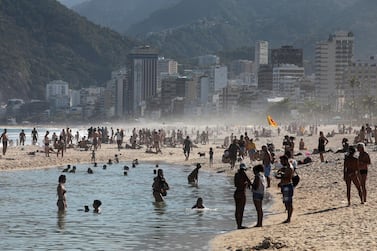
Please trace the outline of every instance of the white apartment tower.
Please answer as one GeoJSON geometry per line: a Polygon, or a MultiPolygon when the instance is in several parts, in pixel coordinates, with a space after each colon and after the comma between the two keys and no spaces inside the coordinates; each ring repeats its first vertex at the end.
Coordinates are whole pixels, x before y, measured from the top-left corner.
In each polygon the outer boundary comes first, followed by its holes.
{"type": "Polygon", "coordinates": [[[315,50],[315,72],[316,76],[315,80],[316,90],[316,95],[320,103],[324,105],[327,104],[331,105],[331,109],[337,111],[341,110],[344,102],[344,90],[347,84],[343,80],[343,71],[352,63],[354,54],[354,36],[352,32],[340,31],[330,35],[328,41],[317,42],[315,50]]]}
{"type": "MultiPolygon", "coordinates": [[[[259,67],[261,65],[267,65],[268,63],[268,55],[269,57],[268,48],[268,41],[264,41],[260,40],[255,42],[255,58],[254,63],[255,61],[255,68],[256,70],[255,75],[257,76],[258,75],[259,67]]],[[[257,77],[256,77],[256,82],[258,81],[257,77]]]]}

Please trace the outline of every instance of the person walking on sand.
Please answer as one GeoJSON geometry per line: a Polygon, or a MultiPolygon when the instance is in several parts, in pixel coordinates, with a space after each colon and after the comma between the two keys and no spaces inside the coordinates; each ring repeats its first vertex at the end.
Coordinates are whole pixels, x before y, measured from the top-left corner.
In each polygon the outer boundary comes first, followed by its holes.
{"type": "Polygon", "coordinates": [[[183,148],[186,162],[189,158],[190,152],[192,147],[192,143],[189,136],[187,136],[185,140],[183,142],[183,148]]]}
{"type": "Polygon", "coordinates": [[[22,146],[24,146],[26,138],[26,135],[23,128],[19,134],[19,144],[22,146]]]}
{"type": "Polygon", "coordinates": [[[59,211],[65,211],[67,207],[66,198],[65,194],[66,194],[65,184],[66,180],[66,176],[64,175],[60,175],[58,181],[59,183],[57,187],[57,197],[58,195],[57,206],[59,211]]]}
{"type": "Polygon", "coordinates": [[[2,142],[3,148],[2,152],[4,156],[5,155],[7,150],[8,142],[7,129],[4,129],[3,133],[1,134],[0,139],[2,142]]]}
{"type": "Polygon", "coordinates": [[[265,178],[263,173],[264,171],[263,165],[257,165],[253,167],[253,171],[255,176],[252,186],[253,201],[257,212],[257,223],[255,227],[262,227],[263,213],[262,207],[265,190],[266,182],[265,178]]]}
{"type": "Polygon", "coordinates": [[[212,167],[213,165],[213,160],[214,152],[212,147],[210,147],[209,152],[209,167],[212,167]]]}
{"type": "Polygon", "coordinates": [[[48,134],[49,136],[49,131],[46,131],[46,133],[44,137],[44,146],[45,156],[48,157],[49,157],[50,147],[50,140],[48,134]]]}
{"type": "Polygon", "coordinates": [[[245,229],[246,227],[242,225],[244,210],[246,202],[246,187],[250,188],[251,184],[251,182],[245,172],[247,168],[245,164],[241,163],[238,171],[235,175],[234,178],[234,182],[236,189],[234,193],[235,205],[235,217],[237,225],[237,229],[245,229]]]}
{"type": "Polygon", "coordinates": [[[293,173],[293,168],[289,162],[288,156],[284,155],[280,157],[280,162],[282,166],[283,167],[279,169],[277,173],[277,178],[281,179],[281,181],[279,184],[283,198],[283,202],[287,211],[287,219],[282,223],[288,223],[291,221],[291,217],[293,212],[293,199],[294,189],[292,181],[293,173]]]}
{"type": "Polygon", "coordinates": [[[32,144],[35,145],[36,145],[38,138],[38,133],[36,129],[37,128],[33,128],[32,133],[31,131],[32,140],[32,144]]]}
{"type": "Polygon", "coordinates": [[[240,148],[238,144],[236,139],[235,138],[229,146],[228,150],[230,162],[230,166],[232,170],[233,169],[237,160],[237,156],[240,151],[240,148]]]}
{"type": "Polygon", "coordinates": [[[355,149],[353,146],[350,146],[344,160],[344,181],[346,182],[347,190],[347,194],[348,206],[350,206],[351,186],[351,181],[353,182],[357,189],[361,200],[361,204],[365,204],[364,203],[360,182],[359,177],[359,163],[358,158],[354,157],[355,149]]]}
{"type": "Polygon", "coordinates": [[[367,191],[366,190],[366,183],[368,171],[368,165],[372,164],[371,163],[371,160],[369,154],[365,151],[365,147],[364,143],[360,143],[357,145],[357,149],[359,153],[359,158],[358,156],[359,164],[359,171],[360,175],[361,187],[363,195],[364,202],[366,202],[367,191]]]}
{"type": "Polygon", "coordinates": [[[324,158],[323,153],[325,153],[325,147],[328,143],[329,142],[327,138],[324,136],[323,131],[320,131],[319,134],[318,147],[318,151],[320,155],[320,158],[321,162],[324,162],[324,158]]]}

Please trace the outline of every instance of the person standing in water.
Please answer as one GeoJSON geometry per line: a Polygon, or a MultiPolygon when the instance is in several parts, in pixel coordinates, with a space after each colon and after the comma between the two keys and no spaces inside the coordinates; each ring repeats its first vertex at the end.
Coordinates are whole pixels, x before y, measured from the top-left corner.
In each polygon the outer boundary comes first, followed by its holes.
{"type": "Polygon", "coordinates": [[[58,181],[59,183],[57,187],[57,194],[58,198],[57,203],[58,210],[61,212],[66,210],[67,206],[66,199],[65,193],[66,194],[65,184],[66,180],[66,176],[64,175],[60,175],[58,181]]]}
{"type": "Polygon", "coordinates": [[[157,175],[154,179],[154,181],[152,185],[153,191],[153,195],[155,199],[156,202],[162,202],[164,201],[163,196],[166,196],[167,194],[167,190],[169,190],[169,186],[164,177],[163,171],[162,169],[158,169],[157,171],[157,175]]]}

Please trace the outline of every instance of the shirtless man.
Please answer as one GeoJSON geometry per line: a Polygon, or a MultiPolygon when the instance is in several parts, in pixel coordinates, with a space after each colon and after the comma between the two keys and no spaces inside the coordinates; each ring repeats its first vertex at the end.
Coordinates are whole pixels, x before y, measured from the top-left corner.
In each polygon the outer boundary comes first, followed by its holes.
{"type": "Polygon", "coordinates": [[[282,175],[280,176],[276,177],[281,179],[281,181],[279,184],[283,197],[283,202],[287,211],[287,219],[282,223],[288,223],[291,221],[291,217],[293,212],[293,189],[294,189],[292,181],[293,173],[293,169],[291,165],[287,156],[285,155],[284,155],[280,157],[280,163],[281,163],[283,167],[278,170],[278,174],[282,175]]]}
{"type": "Polygon", "coordinates": [[[364,204],[364,200],[363,200],[361,187],[359,177],[359,163],[358,158],[354,157],[355,149],[353,146],[350,146],[348,150],[348,154],[346,156],[344,160],[344,181],[346,182],[347,190],[347,194],[348,206],[350,206],[351,186],[351,181],[352,181],[358,190],[361,201],[361,204],[364,204]]]}
{"type": "Polygon", "coordinates": [[[359,155],[358,159],[359,161],[359,171],[360,175],[361,187],[363,195],[364,202],[366,202],[366,197],[367,193],[366,188],[366,182],[368,170],[368,165],[371,164],[371,160],[369,155],[366,151],[365,153],[365,146],[363,143],[359,143],[357,146],[357,150],[359,151],[359,155]]]}

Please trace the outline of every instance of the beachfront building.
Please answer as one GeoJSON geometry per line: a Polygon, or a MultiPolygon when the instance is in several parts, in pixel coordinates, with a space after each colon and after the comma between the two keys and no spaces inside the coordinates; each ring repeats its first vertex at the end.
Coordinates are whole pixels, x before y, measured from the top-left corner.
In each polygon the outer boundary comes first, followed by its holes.
{"type": "Polygon", "coordinates": [[[228,73],[227,66],[223,66],[217,65],[213,67],[212,67],[214,86],[214,91],[218,91],[227,86],[228,82],[228,73]]]}
{"type": "Polygon", "coordinates": [[[300,86],[298,86],[298,80],[304,77],[304,68],[296,65],[290,64],[282,64],[273,68],[273,94],[276,96],[284,97],[296,100],[300,98],[300,86]]]}
{"type": "Polygon", "coordinates": [[[125,113],[136,117],[143,116],[146,108],[147,110],[147,105],[148,101],[152,99],[157,93],[157,72],[158,50],[146,45],[135,48],[128,56],[129,62],[128,68],[129,72],[129,88],[127,89],[126,100],[127,104],[125,113]]]}
{"type": "Polygon", "coordinates": [[[198,66],[201,67],[206,67],[214,65],[218,65],[220,62],[220,58],[218,56],[209,54],[211,55],[207,55],[199,56],[198,59],[198,66]]]}
{"type": "Polygon", "coordinates": [[[166,77],[171,76],[178,76],[178,62],[174,60],[165,58],[164,57],[160,57],[158,58],[157,67],[157,90],[160,91],[161,89],[161,80],[166,77]]]}
{"type": "Polygon", "coordinates": [[[346,84],[343,80],[343,74],[345,69],[353,62],[354,50],[354,36],[352,32],[340,31],[330,35],[327,41],[317,42],[315,50],[315,71],[316,77],[315,81],[316,89],[316,96],[321,105],[330,105],[333,111],[341,111],[344,104],[344,89],[346,84]]]}
{"type": "Polygon", "coordinates": [[[375,100],[377,96],[377,58],[373,56],[366,60],[359,60],[355,62],[348,66],[344,72],[344,80],[345,100],[346,104],[355,104],[355,107],[347,107],[349,108],[353,108],[361,110],[368,107],[367,100],[375,100]]]}
{"type": "Polygon", "coordinates": [[[105,88],[103,87],[90,87],[88,88],[84,88],[80,89],[80,105],[82,112],[82,118],[87,119],[99,119],[103,118],[104,112],[105,114],[104,105],[104,95],[105,88]]]}
{"type": "MultiPolygon", "coordinates": [[[[254,56],[255,68],[256,72],[259,72],[259,69],[261,65],[268,65],[269,61],[268,59],[269,57],[269,46],[268,41],[264,41],[260,40],[255,42],[255,52],[254,56]]],[[[257,87],[259,84],[258,79],[258,75],[256,79],[257,87]]]]}
{"type": "Polygon", "coordinates": [[[46,86],[46,101],[50,103],[50,108],[52,111],[63,110],[69,109],[70,105],[70,94],[69,85],[67,82],[60,80],[56,80],[49,82],[46,86]]]}
{"type": "Polygon", "coordinates": [[[271,63],[274,67],[287,64],[295,65],[301,67],[303,67],[303,49],[295,48],[293,46],[285,45],[286,46],[281,46],[281,48],[271,50],[271,63]]]}
{"type": "Polygon", "coordinates": [[[161,116],[164,117],[172,116],[176,115],[172,112],[177,110],[181,111],[183,109],[176,109],[175,105],[183,106],[185,111],[192,107],[197,105],[198,95],[197,96],[198,91],[197,82],[195,79],[188,77],[177,77],[171,76],[162,80],[161,89],[161,98],[160,100],[161,116]]]}
{"type": "Polygon", "coordinates": [[[273,69],[272,65],[268,65],[262,65],[259,67],[258,74],[258,89],[272,91],[273,87],[273,69]]]}
{"type": "Polygon", "coordinates": [[[127,97],[129,86],[129,82],[128,75],[129,73],[126,67],[123,67],[111,73],[111,78],[106,84],[106,88],[103,94],[105,98],[104,101],[104,107],[106,111],[105,117],[109,118],[113,117],[120,118],[127,117],[127,97]]]}
{"type": "Polygon", "coordinates": [[[244,84],[257,86],[256,85],[255,65],[253,61],[249,60],[235,60],[231,62],[230,66],[230,70],[228,74],[229,79],[244,84]]]}

